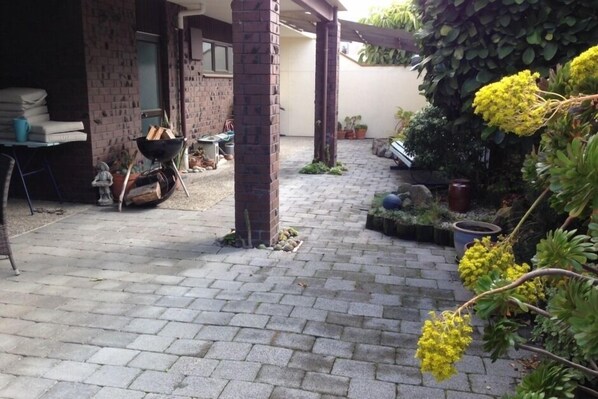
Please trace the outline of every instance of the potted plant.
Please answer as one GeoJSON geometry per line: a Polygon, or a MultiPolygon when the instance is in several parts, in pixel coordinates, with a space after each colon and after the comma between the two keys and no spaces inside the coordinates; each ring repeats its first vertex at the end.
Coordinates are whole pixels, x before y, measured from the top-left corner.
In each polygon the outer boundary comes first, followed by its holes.
{"type": "Polygon", "coordinates": [[[345,124],[344,128],[345,132],[345,138],[348,139],[354,139],[355,137],[355,127],[357,123],[361,120],[361,115],[356,115],[352,116],[346,116],[344,120],[345,124]]]}
{"type": "Polygon", "coordinates": [[[340,140],[345,139],[346,132],[345,131],[343,128],[342,124],[339,120],[337,123],[337,139],[340,140]]]}
{"type": "Polygon", "coordinates": [[[355,125],[355,135],[357,139],[363,139],[365,138],[368,127],[368,126],[369,125],[360,123],[355,125]]]}
{"type": "Polygon", "coordinates": [[[452,226],[454,234],[454,246],[459,258],[463,256],[465,250],[464,248],[466,244],[477,239],[481,239],[482,237],[489,236],[493,239],[496,239],[498,235],[502,230],[500,226],[490,223],[468,220],[456,221],[452,226]]]}
{"type": "Polygon", "coordinates": [[[123,146],[123,147],[112,152],[111,157],[111,161],[109,162],[110,168],[113,178],[112,192],[115,199],[119,197],[122,191],[126,174],[129,165],[133,164],[126,188],[125,195],[134,185],[136,180],[139,176],[142,169],[142,165],[143,161],[134,159],[129,149],[123,146]]]}

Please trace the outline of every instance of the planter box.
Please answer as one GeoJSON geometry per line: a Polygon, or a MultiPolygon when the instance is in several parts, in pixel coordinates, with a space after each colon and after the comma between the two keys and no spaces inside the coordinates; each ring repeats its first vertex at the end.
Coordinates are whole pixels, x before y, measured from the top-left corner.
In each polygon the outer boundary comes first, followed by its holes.
{"type": "Polygon", "coordinates": [[[431,225],[415,225],[416,239],[419,242],[434,242],[434,227],[431,225]]]}
{"type": "Polygon", "coordinates": [[[389,236],[396,236],[397,234],[396,224],[396,220],[391,218],[383,218],[382,232],[386,235],[389,236]]]}
{"type": "Polygon", "coordinates": [[[434,243],[441,246],[452,246],[453,244],[453,238],[452,231],[447,229],[445,229],[438,227],[434,227],[434,243]]]}
{"type": "Polygon", "coordinates": [[[401,239],[408,240],[415,240],[416,238],[416,230],[415,225],[411,224],[403,224],[397,221],[396,225],[397,237],[401,239]]]}

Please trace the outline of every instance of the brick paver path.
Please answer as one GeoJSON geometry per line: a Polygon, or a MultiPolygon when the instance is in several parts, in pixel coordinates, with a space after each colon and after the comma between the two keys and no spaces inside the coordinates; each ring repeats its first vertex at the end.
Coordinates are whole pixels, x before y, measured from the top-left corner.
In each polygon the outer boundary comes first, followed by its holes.
{"type": "MultiPolygon", "coordinates": [[[[339,157],[351,170],[343,176],[309,176],[296,174],[299,167],[311,160],[311,145],[282,162],[281,217],[284,226],[295,226],[306,240],[297,254],[224,248],[214,243],[234,226],[232,197],[205,212],[152,209],[123,211],[98,207],[13,239],[13,251],[23,275],[14,278],[7,262],[0,269],[0,398],[149,398],[270,398],[477,399],[498,397],[512,390],[517,373],[508,359],[492,364],[476,341],[459,367],[462,372],[447,383],[437,384],[428,376],[422,376],[413,357],[421,323],[429,310],[448,308],[468,296],[457,279],[453,249],[398,240],[364,229],[367,206],[374,192],[395,189],[401,174],[388,168],[393,162],[370,155],[370,141],[340,141],[339,157]]],[[[295,145],[302,140],[285,139],[282,145],[295,145]]]]}

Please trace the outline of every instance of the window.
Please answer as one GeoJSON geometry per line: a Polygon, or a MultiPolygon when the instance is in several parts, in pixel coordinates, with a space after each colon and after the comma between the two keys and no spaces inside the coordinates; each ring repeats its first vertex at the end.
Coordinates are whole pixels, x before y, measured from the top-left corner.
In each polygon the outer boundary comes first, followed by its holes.
{"type": "Polygon", "coordinates": [[[163,114],[160,65],[160,58],[159,37],[154,35],[138,33],[137,38],[137,51],[138,57],[140,100],[142,123],[142,132],[147,132],[150,125],[159,125],[163,114]]]}
{"type": "Polygon", "coordinates": [[[233,52],[232,45],[220,42],[206,41],[204,39],[203,46],[203,71],[206,73],[212,73],[233,74],[233,52]]]}

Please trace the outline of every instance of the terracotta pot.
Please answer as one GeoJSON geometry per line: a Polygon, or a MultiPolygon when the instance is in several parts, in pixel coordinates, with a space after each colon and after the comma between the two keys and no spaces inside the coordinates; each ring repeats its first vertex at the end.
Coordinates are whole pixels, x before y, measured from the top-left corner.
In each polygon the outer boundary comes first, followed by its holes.
{"type": "Polygon", "coordinates": [[[355,132],[356,139],[364,139],[366,135],[367,129],[359,128],[361,129],[356,129],[355,132]]]}
{"type": "Polygon", "coordinates": [[[448,192],[448,204],[449,210],[455,212],[464,213],[468,211],[470,207],[471,199],[471,182],[467,179],[454,179],[450,181],[448,192]]]}
{"type": "Polygon", "coordinates": [[[345,130],[337,130],[337,138],[338,140],[342,140],[345,139],[346,134],[345,130]]]}
{"type": "MultiPolygon", "coordinates": [[[[114,199],[117,201],[121,193],[124,183],[125,175],[116,172],[113,176],[113,180],[112,191],[114,199]]],[[[134,185],[136,180],[140,174],[138,173],[131,173],[128,180],[126,189],[125,194],[126,195],[134,185]]]]}
{"type": "Polygon", "coordinates": [[[352,130],[346,130],[345,133],[345,138],[348,139],[354,139],[355,137],[355,132],[352,130]]]}

